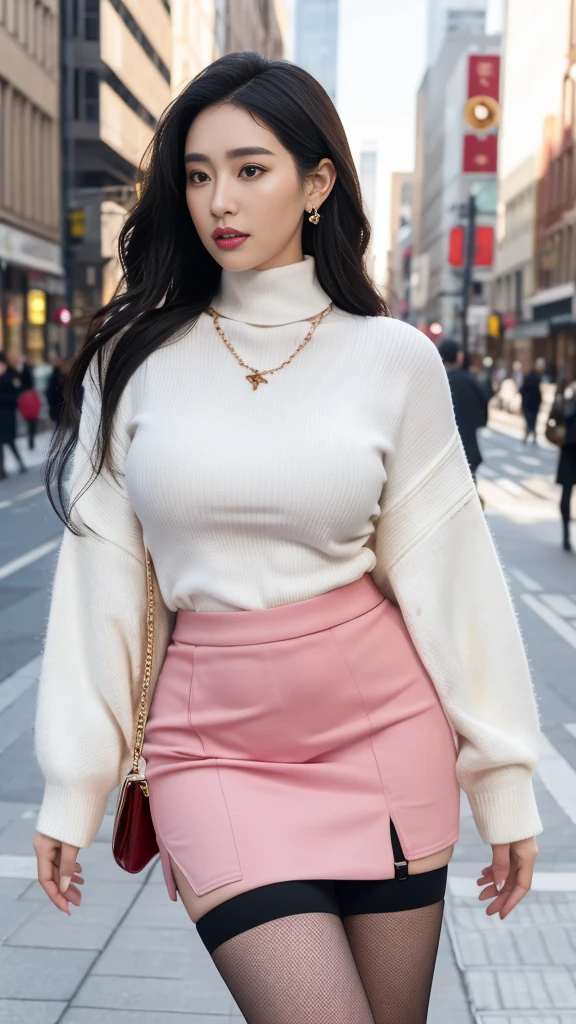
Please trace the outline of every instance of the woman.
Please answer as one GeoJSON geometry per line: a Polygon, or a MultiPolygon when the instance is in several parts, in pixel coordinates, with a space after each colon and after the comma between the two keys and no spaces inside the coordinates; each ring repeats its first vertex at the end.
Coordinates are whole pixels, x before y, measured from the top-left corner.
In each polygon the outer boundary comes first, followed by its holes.
{"type": "Polygon", "coordinates": [[[129,766],[146,635],[145,547],[152,555],[160,591],[153,696],[144,749],[151,806],[169,896],[179,895],[249,1024],[414,1023],[425,1021],[441,923],[448,863],[459,834],[459,783],[467,792],[481,835],[494,851],[480,881],[491,912],[505,918],[530,886],[540,824],[531,782],[539,741],[537,710],[515,617],[457,432],[445,373],[435,347],[415,329],[391,318],[363,269],[369,234],[350,150],[335,108],[320,85],[300,68],[247,52],[225,56],[199,75],[165,113],[156,132],[142,193],[121,234],[125,289],[97,315],[68,382],[65,416],[49,469],[50,480],[60,484],[73,445],[75,457],[68,522],[55,580],[41,680],[36,728],[37,757],[48,782],[34,841],[43,889],[61,911],[80,903],[78,849],[93,841],[109,796],[129,766]],[[84,383],[81,423],[72,400],[84,383]]]}
{"type": "Polygon", "coordinates": [[[564,425],[566,433],[560,452],[556,481],[562,488],[560,507],[563,529],[563,549],[568,552],[572,551],[570,535],[571,501],[573,487],[576,483],[576,380],[569,384],[560,387],[554,401],[552,412],[556,414],[558,421],[564,425]]]}
{"type": "Polygon", "coordinates": [[[19,377],[9,365],[4,353],[0,351],[0,480],[5,479],[7,475],[5,471],[4,456],[4,445],[9,448],[17,462],[21,473],[26,472],[26,467],[16,445],[16,426],[18,399],[21,392],[21,382],[19,377]]]}

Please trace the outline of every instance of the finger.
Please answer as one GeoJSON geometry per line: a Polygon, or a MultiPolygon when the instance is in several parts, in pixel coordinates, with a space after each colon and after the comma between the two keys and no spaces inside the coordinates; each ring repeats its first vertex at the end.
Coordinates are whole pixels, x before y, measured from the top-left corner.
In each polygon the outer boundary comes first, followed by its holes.
{"type": "Polygon", "coordinates": [[[82,898],[82,894],[80,890],[74,885],[70,884],[67,889],[65,894],[64,899],[71,902],[74,906],[80,906],[82,898]]]}
{"type": "Polygon", "coordinates": [[[58,867],[59,879],[59,887],[61,892],[65,893],[75,872],[77,859],[78,848],[62,842],[60,860],[58,867]]]}
{"type": "Polygon", "coordinates": [[[527,893],[529,890],[521,885],[516,885],[503,906],[500,911],[500,917],[503,921],[509,914],[527,893]]]}
{"type": "Polygon", "coordinates": [[[511,893],[508,897],[501,911],[501,918],[507,916],[516,905],[531,888],[532,884],[534,867],[534,859],[530,859],[529,861],[521,863],[516,873],[515,885],[511,893]]]}
{"type": "Polygon", "coordinates": [[[43,864],[39,864],[39,882],[49,898],[60,911],[70,914],[70,912],[67,899],[60,893],[58,886],[52,875],[52,865],[48,861],[48,868],[43,864]]]}
{"type": "Polygon", "coordinates": [[[487,908],[486,912],[489,917],[500,912],[516,886],[516,872],[512,871],[509,876],[502,890],[497,893],[495,897],[487,908]]]}
{"type": "Polygon", "coordinates": [[[493,857],[492,866],[494,883],[498,892],[502,890],[510,872],[510,844],[493,845],[493,857]]]}

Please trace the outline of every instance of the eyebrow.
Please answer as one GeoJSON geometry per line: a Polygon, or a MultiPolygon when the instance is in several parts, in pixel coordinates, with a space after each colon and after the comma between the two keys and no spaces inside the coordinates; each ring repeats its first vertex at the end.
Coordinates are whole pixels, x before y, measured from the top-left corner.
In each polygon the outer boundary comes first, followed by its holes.
{"type": "MultiPolygon", "coordinates": [[[[257,155],[275,155],[264,147],[256,146],[246,146],[226,151],[226,159],[232,159],[257,155]]],[[[184,163],[195,162],[202,162],[206,163],[211,162],[209,157],[203,153],[195,152],[187,153],[184,159],[184,163]]]]}

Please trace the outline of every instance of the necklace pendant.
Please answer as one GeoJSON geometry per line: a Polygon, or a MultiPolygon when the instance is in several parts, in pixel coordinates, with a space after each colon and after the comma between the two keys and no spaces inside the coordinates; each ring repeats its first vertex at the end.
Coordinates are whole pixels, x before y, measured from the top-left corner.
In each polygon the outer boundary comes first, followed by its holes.
{"type": "Polygon", "coordinates": [[[255,373],[246,377],[247,381],[252,385],[253,390],[257,390],[258,386],[263,383],[268,383],[265,377],[259,373],[255,373]]]}

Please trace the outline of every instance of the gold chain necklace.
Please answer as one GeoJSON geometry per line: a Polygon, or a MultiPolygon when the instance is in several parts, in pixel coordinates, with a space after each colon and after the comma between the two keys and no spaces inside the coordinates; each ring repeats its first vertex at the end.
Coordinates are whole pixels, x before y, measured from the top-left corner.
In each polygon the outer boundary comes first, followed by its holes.
{"type": "Polygon", "coordinates": [[[206,311],[212,318],[215,329],[227,347],[242,367],[249,369],[252,374],[245,376],[255,392],[261,383],[268,383],[266,377],[275,373],[287,366],[311,339],[316,329],[332,309],[334,305],[330,304],[327,308],[311,320],[311,326],[303,341],[287,360],[275,368],[267,370],[259,370],[246,364],[238,354],[224,333],[219,322],[219,315],[212,307],[208,307],[206,311]]]}

